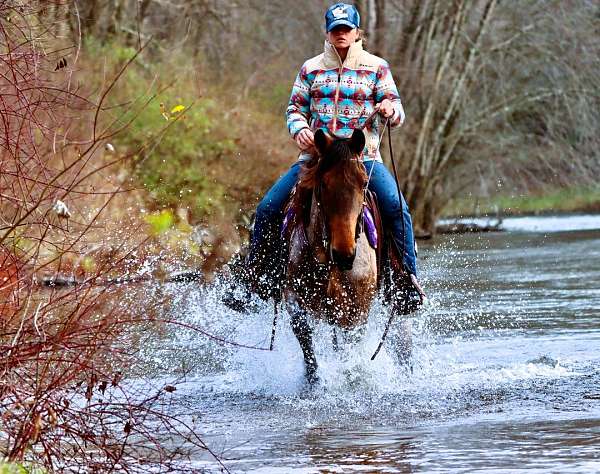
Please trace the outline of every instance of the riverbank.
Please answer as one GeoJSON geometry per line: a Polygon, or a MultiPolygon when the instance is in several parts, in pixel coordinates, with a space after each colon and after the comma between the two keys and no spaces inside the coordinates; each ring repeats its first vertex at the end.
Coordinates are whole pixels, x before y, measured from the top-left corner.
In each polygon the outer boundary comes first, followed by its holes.
{"type": "MultiPolygon", "coordinates": [[[[479,231],[493,231],[521,232],[551,234],[549,233],[576,231],[588,231],[600,229],[600,213],[598,214],[544,215],[545,216],[517,216],[507,217],[499,221],[493,217],[485,217],[475,218],[471,217],[461,218],[443,219],[439,221],[438,227],[466,226],[475,229],[484,229],[479,231]]],[[[477,230],[468,230],[462,233],[468,233],[477,232],[477,230]]],[[[460,233],[462,232],[439,232],[442,233],[460,233]]]]}
{"type": "Polygon", "coordinates": [[[448,206],[443,213],[442,219],[449,219],[463,217],[498,216],[552,215],[577,213],[600,214],[600,186],[578,186],[545,193],[512,195],[502,195],[486,198],[468,196],[455,199],[448,206]]]}

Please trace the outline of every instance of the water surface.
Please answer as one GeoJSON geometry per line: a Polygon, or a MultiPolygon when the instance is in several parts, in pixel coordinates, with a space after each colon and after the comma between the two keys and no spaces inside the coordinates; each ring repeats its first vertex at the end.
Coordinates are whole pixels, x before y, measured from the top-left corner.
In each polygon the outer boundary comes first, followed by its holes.
{"type": "MultiPolygon", "coordinates": [[[[284,314],[279,323],[275,350],[269,353],[219,345],[193,333],[178,332],[172,340],[159,342],[153,356],[176,373],[183,364],[187,372],[173,399],[174,410],[199,418],[202,438],[220,455],[230,472],[281,473],[345,472],[600,472],[600,229],[574,230],[570,218],[532,218],[511,223],[510,232],[440,238],[420,246],[422,279],[430,297],[427,307],[411,318],[414,341],[412,372],[397,362],[392,338],[374,362],[370,361],[387,315],[379,304],[373,309],[365,338],[338,354],[331,350],[330,327],[320,324],[316,326],[320,387],[310,393],[304,385],[301,353],[284,314]],[[561,232],[561,222],[570,230],[561,232]]],[[[179,296],[175,308],[178,317],[199,324],[218,335],[244,343],[267,347],[274,310],[265,304],[255,314],[243,317],[222,307],[219,287],[200,290],[179,285],[172,288],[179,296]]],[[[213,472],[221,470],[210,456],[193,458],[193,465],[213,472]]]]}

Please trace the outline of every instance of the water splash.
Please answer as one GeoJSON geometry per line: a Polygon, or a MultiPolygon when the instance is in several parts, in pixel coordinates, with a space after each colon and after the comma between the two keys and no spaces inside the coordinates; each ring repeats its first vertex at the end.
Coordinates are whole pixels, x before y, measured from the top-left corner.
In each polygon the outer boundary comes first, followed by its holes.
{"type": "MultiPolygon", "coordinates": [[[[164,357],[162,369],[165,374],[181,372],[181,366],[186,366],[184,392],[200,399],[207,397],[249,397],[307,408],[352,413],[373,413],[391,405],[399,416],[443,416],[464,409],[482,399],[495,399],[502,394],[506,386],[534,380],[566,376],[571,373],[561,365],[550,366],[543,360],[522,359],[514,358],[508,363],[502,348],[502,330],[473,326],[480,317],[480,307],[462,313],[450,320],[447,311],[442,315],[440,298],[434,292],[426,307],[406,323],[397,320],[383,349],[374,361],[370,360],[381,336],[388,312],[381,304],[374,304],[367,325],[355,341],[346,343],[338,353],[333,349],[332,338],[333,327],[322,322],[313,322],[315,350],[319,366],[320,385],[315,390],[306,390],[302,353],[290,326],[287,312],[280,314],[274,351],[244,349],[233,345],[223,345],[185,329],[176,329],[167,341],[163,340],[151,351],[155,360],[164,357]],[[398,343],[402,324],[412,326],[413,352],[410,366],[402,364],[398,356],[398,343]],[[457,328],[457,317],[460,321],[460,331],[444,327],[457,328]],[[476,357],[479,351],[486,353],[485,357],[476,357]],[[471,328],[471,333],[465,332],[465,327],[471,328]]],[[[170,310],[174,317],[200,327],[218,337],[241,344],[267,348],[274,314],[272,305],[256,301],[257,312],[244,316],[226,308],[221,302],[224,286],[217,282],[209,287],[170,285],[174,300],[170,310]]]]}
{"type": "MultiPolygon", "coordinates": [[[[392,470],[402,464],[419,468],[425,459],[446,471],[478,469],[484,449],[493,465],[515,470],[547,455],[547,466],[563,466],[593,457],[592,448],[573,448],[573,433],[588,441],[597,435],[598,406],[597,395],[600,374],[597,348],[600,341],[597,323],[597,272],[590,270],[599,239],[593,235],[542,237],[511,236],[512,247],[507,246],[507,234],[446,239],[440,247],[426,249],[422,274],[430,299],[428,305],[411,320],[413,341],[412,371],[398,362],[393,336],[374,362],[369,361],[382,333],[387,314],[379,303],[373,307],[364,337],[337,353],[332,348],[330,326],[318,322],[314,327],[321,385],[314,391],[305,390],[302,355],[285,313],[280,318],[274,352],[258,351],[218,343],[193,331],[178,328],[149,347],[158,374],[184,376],[173,396],[173,406],[198,416],[206,436],[223,449],[232,447],[230,465],[249,472],[267,465],[266,472],[291,472],[294,466],[310,466],[303,472],[313,472],[318,459],[325,471],[341,465],[344,471],[358,470],[368,458],[373,471],[385,466],[392,470]],[[563,444],[551,456],[539,440],[540,426],[563,444]],[[573,240],[570,248],[560,252],[566,237],[573,240]],[[490,435],[494,431],[496,450],[490,450],[490,435]],[[569,279],[557,280],[551,276],[558,271],[569,279]],[[406,451],[399,454],[399,446],[406,446],[406,451]]],[[[257,303],[257,310],[247,317],[233,312],[220,303],[223,286],[218,282],[208,288],[175,283],[161,289],[173,297],[167,310],[173,318],[199,326],[220,338],[268,348],[273,314],[272,305],[257,303]]]]}

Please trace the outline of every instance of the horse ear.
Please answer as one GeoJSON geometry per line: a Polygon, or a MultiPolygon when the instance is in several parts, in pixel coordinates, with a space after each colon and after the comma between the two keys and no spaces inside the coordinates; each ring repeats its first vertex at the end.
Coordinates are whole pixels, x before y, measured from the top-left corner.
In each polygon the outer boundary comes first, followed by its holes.
{"type": "Polygon", "coordinates": [[[332,141],[331,137],[321,129],[318,129],[314,135],[314,142],[317,149],[322,156],[330,145],[332,141]]]}
{"type": "Polygon", "coordinates": [[[359,155],[363,152],[365,145],[366,141],[364,133],[361,129],[354,129],[350,141],[350,149],[354,154],[359,155]]]}

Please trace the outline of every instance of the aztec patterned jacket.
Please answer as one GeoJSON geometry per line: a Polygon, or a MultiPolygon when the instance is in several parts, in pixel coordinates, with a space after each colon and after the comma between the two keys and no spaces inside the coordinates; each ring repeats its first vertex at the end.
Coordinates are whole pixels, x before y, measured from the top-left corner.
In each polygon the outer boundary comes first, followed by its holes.
{"type": "MultiPolygon", "coordinates": [[[[405,116],[401,101],[388,64],[385,60],[369,53],[362,48],[362,40],[352,44],[343,63],[334,46],[325,40],[324,53],[308,60],[304,63],[295,81],[286,113],[288,130],[293,139],[304,128],[315,130],[321,128],[339,137],[350,137],[354,129],[360,127],[374,110],[374,106],[387,98],[393,102],[394,114],[390,120],[391,127],[395,128],[403,123],[405,116]]],[[[365,160],[382,160],[377,148],[381,124],[380,120],[374,119],[365,127],[366,144],[363,156],[365,160]]],[[[304,152],[299,155],[301,160],[308,159],[310,155],[304,152]]]]}

